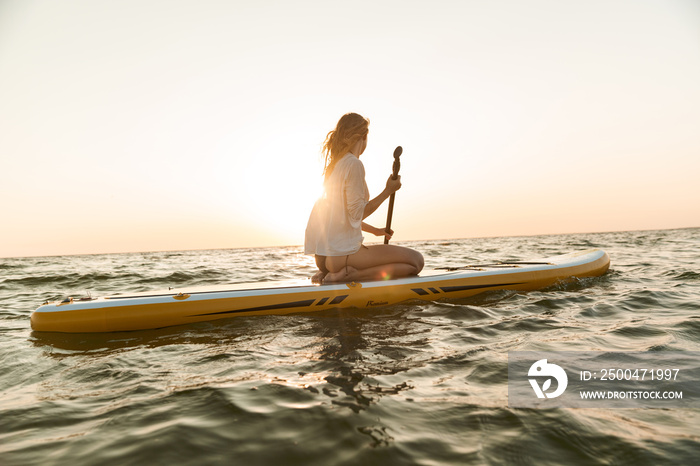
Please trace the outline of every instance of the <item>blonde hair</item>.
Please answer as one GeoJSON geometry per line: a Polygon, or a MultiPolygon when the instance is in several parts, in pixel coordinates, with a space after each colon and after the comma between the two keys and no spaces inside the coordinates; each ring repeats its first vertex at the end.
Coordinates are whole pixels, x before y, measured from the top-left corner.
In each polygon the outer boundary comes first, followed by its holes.
{"type": "Polygon", "coordinates": [[[341,117],[336,126],[336,128],[328,133],[322,147],[322,154],[325,156],[324,173],[325,180],[327,180],[332,172],[335,165],[355,144],[359,140],[363,139],[368,136],[369,126],[369,120],[356,113],[347,113],[341,117]]]}

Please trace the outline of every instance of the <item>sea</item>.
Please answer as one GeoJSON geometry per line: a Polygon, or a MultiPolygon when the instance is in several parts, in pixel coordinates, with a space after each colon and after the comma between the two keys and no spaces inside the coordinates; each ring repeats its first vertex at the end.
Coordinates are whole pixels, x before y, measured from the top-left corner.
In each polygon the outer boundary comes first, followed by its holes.
{"type": "Polygon", "coordinates": [[[700,352],[700,228],[689,229],[404,242],[424,254],[427,269],[504,260],[531,260],[591,248],[603,248],[611,257],[611,268],[604,276],[571,281],[533,292],[493,291],[465,299],[428,303],[415,300],[377,309],[347,309],[279,316],[242,317],[155,330],[96,334],[33,333],[29,314],[46,300],[161,289],[169,287],[307,278],[314,273],[314,262],[297,247],[63,256],[0,259],[0,465],[116,465],[139,464],[215,465],[327,465],[632,464],[636,465],[697,464],[700,457],[700,410],[696,408],[513,408],[508,399],[508,353],[525,351],[606,352],[700,352]]]}

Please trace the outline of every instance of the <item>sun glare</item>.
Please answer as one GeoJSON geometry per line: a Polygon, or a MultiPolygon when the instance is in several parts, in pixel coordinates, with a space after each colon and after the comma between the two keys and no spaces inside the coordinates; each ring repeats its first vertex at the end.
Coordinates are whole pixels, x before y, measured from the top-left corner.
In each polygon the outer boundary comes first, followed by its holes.
{"type": "Polygon", "coordinates": [[[255,223],[268,232],[271,237],[278,238],[282,244],[295,245],[303,243],[304,233],[308,217],[315,202],[322,193],[321,178],[317,164],[307,162],[315,162],[313,156],[306,155],[292,158],[277,159],[273,163],[267,162],[262,158],[258,158],[250,164],[247,170],[244,184],[241,188],[246,193],[244,198],[249,200],[245,207],[251,217],[255,218],[255,223]]]}

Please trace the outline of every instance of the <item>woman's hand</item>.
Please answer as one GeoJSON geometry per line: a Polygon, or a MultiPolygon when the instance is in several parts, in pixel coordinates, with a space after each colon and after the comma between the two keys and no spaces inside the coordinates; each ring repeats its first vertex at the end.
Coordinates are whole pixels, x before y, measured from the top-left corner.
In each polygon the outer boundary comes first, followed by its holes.
{"type": "Polygon", "coordinates": [[[376,236],[383,236],[389,240],[392,238],[394,231],[390,229],[388,231],[385,229],[375,227],[365,223],[363,223],[362,226],[363,231],[373,234],[376,236]]]}
{"type": "MultiPolygon", "coordinates": [[[[401,188],[401,177],[397,176],[397,180],[393,180],[391,175],[387,181],[385,189],[376,197],[368,202],[365,206],[363,213],[363,219],[369,216],[386,200],[396,191],[401,188]]],[[[380,236],[385,234],[381,229],[382,233],[377,236],[380,236]]],[[[372,232],[368,230],[362,230],[365,231],[372,232]]]]}
{"type": "Polygon", "coordinates": [[[382,229],[376,228],[377,232],[374,234],[377,236],[384,236],[387,240],[391,240],[392,237],[394,232],[392,229],[382,229]]]}
{"type": "Polygon", "coordinates": [[[389,195],[395,192],[401,188],[401,178],[400,174],[396,179],[393,179],[393,175],[392,174],[387,181],[385,191],[389,195]]]}

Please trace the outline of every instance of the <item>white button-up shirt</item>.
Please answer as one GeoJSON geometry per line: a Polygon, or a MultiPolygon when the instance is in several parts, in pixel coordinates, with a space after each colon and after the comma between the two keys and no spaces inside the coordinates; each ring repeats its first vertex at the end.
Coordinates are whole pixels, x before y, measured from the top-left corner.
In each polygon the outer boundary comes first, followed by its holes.
{"type": "Polygon", "coordinates": [[[314,205],[307,225],[305,239],[305,254],[329,256],[344,256],[353,254],[360,249],[363,239],[361,227],[364,213],[364,209],[369,200],[369,193],[365,180],[365,171],[362,162],[353,153],[348,153],[342,159],[338,161],[324,185],[324,194],[314,205]]]}

